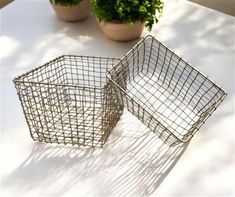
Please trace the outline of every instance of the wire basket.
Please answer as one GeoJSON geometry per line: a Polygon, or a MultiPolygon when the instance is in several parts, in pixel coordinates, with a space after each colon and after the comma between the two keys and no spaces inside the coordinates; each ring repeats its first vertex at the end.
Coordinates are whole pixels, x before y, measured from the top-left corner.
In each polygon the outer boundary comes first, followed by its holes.
{"type": "Polygon", "coordinates": [[[106,70],[119,60],[118,59],[80,56],[67,56],[59,57],[48,63],[30,71],[18,77],[13,80],[15,85],[32,138],[39,141],[49,143],[59,143],[83,146],[102,147],[106,141],[110,133],[122,114],[123,108],[118,102],[111,86],[106,77],[106,70]]]}
{"type": "Polygon", "coordinates": [[[217,107],[226,95],[225,91],[169,49],[150,35],[143,39],[120,60],[107,74],[114,88],[120,102],[125,107],[154,132],[166,143],[170,145],[174,145],[182,142],[186,142],[190,140],[194,134],[202,125],[217,107]]]}

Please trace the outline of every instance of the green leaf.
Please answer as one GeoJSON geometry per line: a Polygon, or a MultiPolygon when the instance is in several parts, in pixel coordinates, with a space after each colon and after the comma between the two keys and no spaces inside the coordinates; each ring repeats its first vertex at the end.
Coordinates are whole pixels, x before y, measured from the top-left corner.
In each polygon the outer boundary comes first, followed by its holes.
{"type": "Polygon", "coordinates": [[[100,21],[119,21],[123,23],[133,23],[137,21],[140,21],[145,22],[146,26],[150,31],[155,21],[157,23],[159,19],[156,16],[157,11],[160,15],[161,14],[163,9],[163,2],[160,0],[92,0],[93,10],[93,11],[97,17],[100,21]]]}

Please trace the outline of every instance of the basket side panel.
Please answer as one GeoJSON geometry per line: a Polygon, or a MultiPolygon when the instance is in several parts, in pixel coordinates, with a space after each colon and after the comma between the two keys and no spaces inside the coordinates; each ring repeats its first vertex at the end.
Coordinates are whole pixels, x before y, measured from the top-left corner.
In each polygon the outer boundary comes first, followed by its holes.
{"type": "Polygon", "coordinates": [[[96,147],[102,147],[106,141],[110,133],[122,114],[122,108],[113,94],[113,89],[107,84],[106,75],[107,68],[109,68],[118,60],[113,58],[102,58],[74,56],[63,56],[48,63],[29,72],[14,80],[16,87],[32,137],[35,140],[48,143],[57,143],[96,147]]]}
{"type": "Polygon", "coordinates": [[[120,118],[123,112],[123,106],[118,100],[118,96],[115,91],[115,90],[110,81],[108,81],[107,84],[103,90],[103,99],[102,118],[102,126],[104,134],[103,138],[104,142],[106,141],[109,135],[113,129],[116,125],[120,118]]]}
{"type": "Polygon", "coordinates": [[[122,107],[116,102],[117,100],[113,93],[113,89],[111,89],[109,84],[108,84],[106,75],[107,69],[111,68],[119,59],[109,58],[87,57],[83,56],[65,56],[65,65],[67,76],[68,84],[77,85],[81,88],[75,88],[77,92],[70,91],[69,94],[74,106],[82,106],[83,110],[84,110],[80,119],[89,119],[90,121],[83,123],[84,127],[84,135],[90,135],[90,139],[92,139],[92,146],[97,146],[97,144],[103,145],[106,141],[110,133],[122,114],[122,107]]]}
{"type": "Polygon", "coordinates": [[[33,139],[34,140],[39,140],[39,134],[41,129],[40,118],[39,116],[40,110],[37,110],[38,103],[36,101],[33,96],[32,91],[32,84],[28,83],[20,82],[15,82],[15,85],[20,102],[29,128],[31,136],[33,139]]]}

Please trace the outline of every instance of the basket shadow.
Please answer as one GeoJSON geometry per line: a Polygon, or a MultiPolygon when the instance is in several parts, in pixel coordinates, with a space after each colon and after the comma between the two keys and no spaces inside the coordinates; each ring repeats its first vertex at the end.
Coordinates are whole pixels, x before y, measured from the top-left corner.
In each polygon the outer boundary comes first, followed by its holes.
{"type": "Polygon", "coordinates": [[[169,147],[161,142],[156,135],[150,132],[133,116],[125,112],[125,113],[111,135],[104,149],[81,148],[66,146],[43,144],[37,143],[27,158],[12,172],[2,179],[2,186],[9,188],[13,191],[18,188],[23,192],[29,192],[33,190],[44,191],[43,195],[60,195],[68,193],[72,189],[81,188],[88,180],[90,188],[84,188],[87,195],[94,194],[98,196],[125,196],[129,195],[136,196],[147,196],[152,194],[160,185],[174,167],[186,149],[187,145],[181,145],[173,147],[169,147]],[[89,181],[91,178],[95,180],[95,184],[89,181]]]}
{"type": "Polygon", "coordinates": [[[128,147],[130,150],[125,152],[125,154],[117,156],[116,161],[112,164],[116,163],[111,173],[108,174],[108,178],[103,179],[103,181],[99,183],[99,191],[96,192],[101,196],[108,196],[112,194],[116,196],[148,196],[154,193],[158,188],[176,164],[185,151],[186,146],[169,147],[163,144],[159,146],[155,149],[151,151],[155,143],[155,139],[149,140],[147,135],[142,137],[142,140],[138,140],[128,147]]]}

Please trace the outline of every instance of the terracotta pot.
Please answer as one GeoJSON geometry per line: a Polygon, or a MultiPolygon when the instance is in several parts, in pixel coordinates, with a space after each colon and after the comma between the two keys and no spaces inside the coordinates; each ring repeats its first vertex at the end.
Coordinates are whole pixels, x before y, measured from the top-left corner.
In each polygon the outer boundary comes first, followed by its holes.
{"type": "Polygon", "coordinates": [[[138,21],[136,23],[130,24],[106,22],[100,22],[99,24],[101,28],[107,37],[113,40],[118,41],[129,41],[134,40],[140,37],[143,31],[145,24],[145,23],[138,21]]]}
{"type": "Polygon", "coordinates": [[[82,0],[78,5],[72,6],[64,6],[57,4],[52,4],[52,6],[56,13],[59,18],[65,21],[74,22],[85,19],[86,18],[89,16],[90,9],[91,7],[90,0],[82,0]]]}

